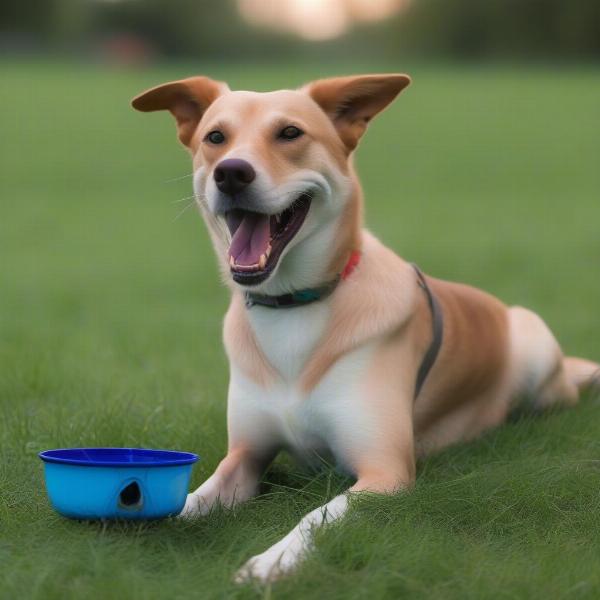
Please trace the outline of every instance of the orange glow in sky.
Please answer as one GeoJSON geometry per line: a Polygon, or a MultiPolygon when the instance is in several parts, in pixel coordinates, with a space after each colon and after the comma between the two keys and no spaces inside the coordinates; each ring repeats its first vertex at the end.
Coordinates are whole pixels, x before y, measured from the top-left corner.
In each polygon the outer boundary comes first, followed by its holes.
{"type": "Polygon", "coordinates": [[[332,39],[345,33],[356,22],[376,22],[390,17],[405,8],[410,0],[237,0],[240,12],[244,19],[251,24],[294,33],[308,40],[321,40],[332,39]]]}

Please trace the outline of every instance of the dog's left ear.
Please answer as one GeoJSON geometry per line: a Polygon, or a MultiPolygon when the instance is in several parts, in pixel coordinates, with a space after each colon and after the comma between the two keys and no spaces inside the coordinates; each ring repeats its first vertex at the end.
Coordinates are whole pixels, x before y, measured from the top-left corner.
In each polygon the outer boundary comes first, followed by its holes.
{"type": "Polygon", "coordinates": [[[404,74],[381,74],[375,75],[352,76],[319,80],[308,84],[303,88],[331,119],[348,150],[352,151],[365,131],[368,123],[372,118],[389,105],[402,90],[410,84],[411,80],[409,76],[404,74]]]}
{"type": "Polygon", "coordinates": [[[147,112],[161,110],[169,110],[176,119],[179,139],[184,145],[189,146],[194,133],[202,116],[210,104],[218,97],[229,90],[227,84],[201,76],[166,83],[150,89],[135,97],[131,103],[134,108],[140,111],[147,112]]]}

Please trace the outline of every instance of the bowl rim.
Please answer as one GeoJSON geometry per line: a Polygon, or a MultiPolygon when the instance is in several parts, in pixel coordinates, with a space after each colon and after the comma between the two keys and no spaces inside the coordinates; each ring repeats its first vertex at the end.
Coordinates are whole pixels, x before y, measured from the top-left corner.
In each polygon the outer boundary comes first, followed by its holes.
{"type": "Polygon", "coordinates": [[[62,464],[89,467],[152,468],[187,465],[192,464],[199,460],[199,456],[194,453],[170,450],[126,447],[78,447],[74,448],[61,448],[48,450],[38,453],[39,458],[46,463],[62,464]],[[96,456],[85,456],[86,452],[96,456]],[[121,457],[121,460],[115,460],[115,457],[121,457]],[[143,456],[146,460],[140,460],[143,456]]]}

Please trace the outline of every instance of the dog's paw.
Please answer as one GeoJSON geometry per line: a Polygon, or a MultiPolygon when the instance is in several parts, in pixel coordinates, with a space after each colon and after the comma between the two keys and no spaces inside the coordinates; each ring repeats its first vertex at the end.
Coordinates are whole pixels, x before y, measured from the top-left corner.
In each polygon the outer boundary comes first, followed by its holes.
{"type": "Polygon", "coordinates": [[[238,584],[246,583],[254,580],[263,583],[272,582],[292,572],[302,560],[304,554],[291,546],[282,550],[276,545],[263,553],[253,557],[246,562],[243,567],[238,570],[234,577],[234,582],[238,584]]]}
{"type": "Polygon", "coordinates": [[[203,499],[197,495],[193,493],[189,493],[186,498],[185,504],[181,512],[179,513],[178,518],[184,518],[188,519],[197,517],[202,516],[205,512],[203,499]]]}

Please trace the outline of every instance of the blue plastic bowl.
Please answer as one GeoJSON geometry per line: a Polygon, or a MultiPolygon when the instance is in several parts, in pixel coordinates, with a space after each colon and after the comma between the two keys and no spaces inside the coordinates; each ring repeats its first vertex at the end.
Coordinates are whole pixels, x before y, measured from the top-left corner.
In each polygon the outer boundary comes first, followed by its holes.
{"type": "Polygon", "coordinates": [[[129,448],[73,448],[50,450],[38,454],[44,462],[47,492],[52,506],[63,516],[80,519],[156,519],[178,514],[184,506],[193,465],[198,459],[197,455],[185,452],[129,448]]]}

